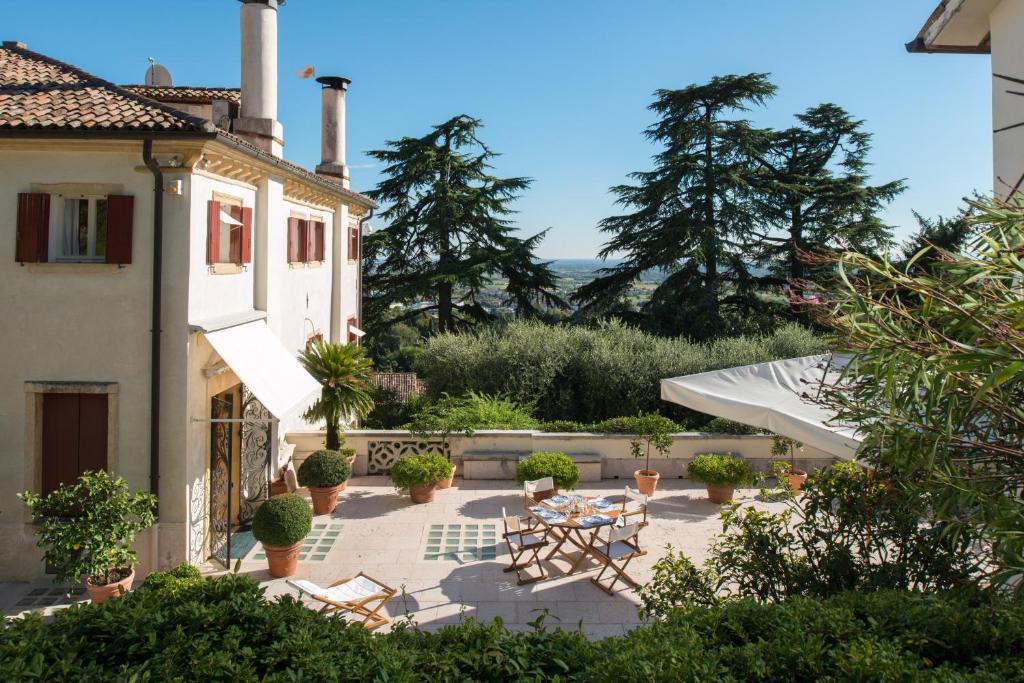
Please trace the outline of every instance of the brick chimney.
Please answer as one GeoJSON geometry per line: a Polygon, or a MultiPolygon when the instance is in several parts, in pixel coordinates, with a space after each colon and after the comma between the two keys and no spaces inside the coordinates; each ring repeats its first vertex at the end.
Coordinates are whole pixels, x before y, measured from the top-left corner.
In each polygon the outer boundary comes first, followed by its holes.
{"type": "Polygon", "coordinates": [[[316,79],[323,86],[322,95],[321,161],[315,169],[318,174],[336,177],[345,188],[349,187],[349,177],[345,159],[346,133],[346,92],[351,81],[347,78],[323,76],[316,79]]]}
{"type": "Polygon", "coordinates": [[[277,119],[278,62],[277,51],[277,16],[279,6],[284,5],[286,0],[239,0],[242,4],[240,20],[241,36],[241,104],[239,118],[235,119],[233,131],[267,152],[281,157],[283,150],[283,127],[277,119]]]}

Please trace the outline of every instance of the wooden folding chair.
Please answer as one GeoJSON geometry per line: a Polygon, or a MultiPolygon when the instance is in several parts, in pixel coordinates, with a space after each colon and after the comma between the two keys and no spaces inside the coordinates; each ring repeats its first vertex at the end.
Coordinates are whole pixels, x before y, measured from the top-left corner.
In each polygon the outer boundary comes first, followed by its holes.
{"type": "Polygon", "coordinates": [[[536,492],[549,491],[555,488],[552,477],[545,477],[538,480],[529,481],[525,481],[523,487],[524,498],[530,506],[539,502],[535,496],[536,492]]]}
{"type": "Polygon", "coordinates": [[[547,576],[538,556],[540,550],[548,545],[547,531],[524,525],[530,519],[522,519],[517,516],[508,516],[503,507],[502,512],[504,527],[504,538],[508,547],[511,560],[511,564],[504,569],[505,572],[516,571],[519,586],[545,579],[547,576]],[[536,562],[540,572],[539,576],[524,575],[524,570],[536,562]],[[528,555],[532,556],[526,562],[522,561],[523,557],[528,555]]]}
{"type": "Polygon", "coordinates": [[[592,556],[604,565],[596,577],[590,578],[593,583],[610,595],[614,594],[614,586],[620,580],[633,587],[639,585],[625,571],[627,566],[632,559],[646,553],[639,545],[639,537],[640,524],[635,522],[621,527],[609,526],[607,539],[600,538],[602,529],[598,529],[593,532],[588,546],[569,573],[573,573],[588,556],[592,556]],[[601,583],[602,576],[610,569],[614,573],[611,583],[607,585],[601,583]]]}
{"type": "Polygon", "coordinates": [[[306,580],[296,579],[286,579],[288,584],[325,605],[322,611],[326,614],[337,612],[347,612],[363,618],[362,623],[366,629],[375,629],[388,623],[390,619],[378,613],[387,601],[396,594],[396,590],[361,572],[354,577],[342,579],[325,588],[306,580]]]}
{"type": "Polygon", "coordinates": [[[622,526],[634,520],[634,518],[640,518],[637,522],[641,528],[648,526],[647,514],[649,497],[626,485],[623,499],[621,511],[617,519],[622,526]]]}

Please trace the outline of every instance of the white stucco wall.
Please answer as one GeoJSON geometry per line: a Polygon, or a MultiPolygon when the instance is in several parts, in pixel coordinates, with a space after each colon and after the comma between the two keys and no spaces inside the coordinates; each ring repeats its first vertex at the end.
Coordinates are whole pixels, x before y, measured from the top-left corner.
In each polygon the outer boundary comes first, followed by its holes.
{"type": "MultiPolygon", "coordinates": [[[[1024,0],[1002,0],[992,13],[990,19],[992,50],[992,73],[1024,80],[1024,0]]],[[[1004,196],[1024,177],[1024,126],[1016,129],[995,133],[993,141],[994,167],[994,188],[997,195],[1004,196]]],[[[993,130],[998,130],[1007,126],[1024,123],[1024,96],[1009,94],[1008,90],[1020,92],[1024,87],[999,78],[993,75],[993,130]]],[[[1024,182],[1019,189],[1024,190],[1024,182]]]]}
{"type": "Polygon", "coordinates": [[[28,408],[25,383],[31,381],[56,382],[85,381],[118,383],[115,462],[110,463],[134,488],[149,489],[149,371],[153,177],[133,170],[141,163],[141,143],[137,152],[28,152],[0,150],[0,223],[4,237],[0,242],[0,282],[2,321],[0,328],[0,433],[4,434],[0,450],[0,571],[5,578],[30,578],[42,572],[42,565],[25,507],[14,494],[34,487],[29,459],[33,457],[33,435],[26,435],[28,408]],[[30,192],[32,183],[111,183],[123,186],[122,193],[134,196],[133,246],[132,263],[123,267],[100,264],[31,264],[23,266],[15,262],[15,236],[18,192],[30,192]]]}

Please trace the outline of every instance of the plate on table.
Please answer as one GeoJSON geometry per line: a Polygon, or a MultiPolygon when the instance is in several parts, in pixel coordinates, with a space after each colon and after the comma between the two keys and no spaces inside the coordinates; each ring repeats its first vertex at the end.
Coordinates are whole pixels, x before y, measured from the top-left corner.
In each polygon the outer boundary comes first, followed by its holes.
{"type": "Polygon", "coordinates": [[[589,506],[594,509],[600,511],[606,511],[612,509],[615,505],[603,498],[591,499],[593,500],[588,501],[589,506]]]}
{"type": "Polygon", "coordinates": [[[546,522],[553,523],[560,523],[565,521],[566,517],[560,513],[554,510],[540,506],[534,506],[529,508],[537,517],[546,522]]]}
{"type": "Polygon", "coordinates": [[[570,498],[567,496],[559,494],[551,497],[545,500],[544,503],[548,505],[553,507],[557,507],[565,505],[570,502],[570,498]]]}
{"type": "Polygon", "coordinates": [[[588,528],[608,524],[613,522],[612,518],[606,515],[600,514],[595,514],[577,519],[577,524],[583,528],[588,528]]]}

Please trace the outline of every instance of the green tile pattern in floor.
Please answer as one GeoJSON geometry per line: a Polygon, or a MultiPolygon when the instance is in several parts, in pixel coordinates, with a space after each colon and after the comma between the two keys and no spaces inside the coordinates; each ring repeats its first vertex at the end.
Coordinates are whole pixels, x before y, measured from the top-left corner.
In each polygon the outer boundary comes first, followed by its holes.
{"type": "MultiPolygon", "coordinates": [[[[343,525],[339,522],[326,522],[322,523],[314,523],[310,533],[305,537],[300,552],[300,561],[323,562],[339,537],[343,525]]],[[[266,556],[261,545],[257,545],[252,560],[265,560],[266,556]]]]}
{"type": "Polygon", "coordinates": [[[67,604],[85,599],[85,588],[81,585],[72,587],[63,586],[33,588],[19,600],[13,606],[18,610],[46,608],[60,604],[67,604]],[[66,596],[71,593],[70,599],[66,596]]]}
{"type": "Polygon", "coordinates": [[[497,539],[496,524],[432,524],[428,526],[425,550],[423,559],[427,561],[455,561],[468,562],[495,559],[497,539]]]}

